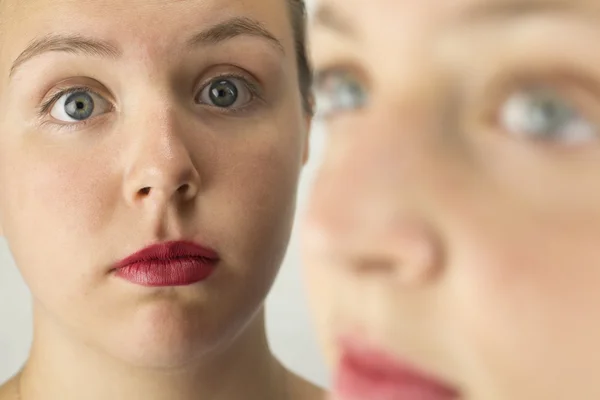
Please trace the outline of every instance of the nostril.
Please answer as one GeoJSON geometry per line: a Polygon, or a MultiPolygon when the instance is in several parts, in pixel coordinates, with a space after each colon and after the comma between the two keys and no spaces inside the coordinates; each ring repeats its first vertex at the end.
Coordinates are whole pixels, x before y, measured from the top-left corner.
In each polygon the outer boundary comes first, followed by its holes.
{"type": "Polygon", "coordinates": [[[186,183],[186,184],[181,185],[177,190],[178,193],[183,195],[187,193],[190,189],[190,185],[186,183]]]}
{"type": "Polygon", "coordinates": [[[143,195],[144,196],[149,194],[151,190],[151,188],[149,187],[143,187],[145,188],[141,188],[138,192],[139,195],[143,195]]]}
{"type": "Polygon", "coordinates": [[[395,264],[394,260],[382,257],[377,258],[373,257],[371,258],[362,258],[357,260],[353,263],[357,273],[390,275],[395,272],[395,264]]]}

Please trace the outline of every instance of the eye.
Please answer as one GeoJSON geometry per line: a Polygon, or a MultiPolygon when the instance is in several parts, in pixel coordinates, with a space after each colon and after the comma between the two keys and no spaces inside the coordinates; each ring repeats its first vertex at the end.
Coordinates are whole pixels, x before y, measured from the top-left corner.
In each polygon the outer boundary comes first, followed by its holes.
{"type": "Polygon", "coordinates": [[[315,95],[318,114],[325,118],[331,117],[336,114],[356,110],[366,106],[368,99],[367,92],[363,84],[350,73],[341,71],[326,71],[319,74],[315,82],[315,95]]]}
{"type": "Polygon", "coordinates": [[[197,102],[201,104],[207,104],[214,107],[226,109],[235,109],[242,108],[253,100],[255,94],[248,82],[240,78],[230,77],[225,78],[219,78],[212,81],[206,86],[202,90],[198,96],[197,102]]]}
{"type": "Polygon", "coordinates": [[[67,93],[63,93],[55,102],[49,114],[54,118],[63,122],[76,122],[83,121],[88,119],[105,113],[110,110],[110,103],[100,96],[88,90],[83,89],[71,90],[67,93]]]}
{"type": "Polygon", "coordinates": [[[500,122],[503,130],[510,134],[527,139],[558,142],[566,144],[579,144],[598,139],[598,126],[584,117],[570,101],[566,100],[564,96],[553,90],[545,88],[533,88],[535,89],[521,90],[514,93],[503,103],[500,112],[500,122]]]}

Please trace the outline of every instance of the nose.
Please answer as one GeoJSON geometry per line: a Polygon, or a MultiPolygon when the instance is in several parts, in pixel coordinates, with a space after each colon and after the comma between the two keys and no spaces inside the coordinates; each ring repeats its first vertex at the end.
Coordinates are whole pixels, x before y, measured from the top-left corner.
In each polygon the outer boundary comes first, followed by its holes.
{"type": "Polygon", "coordinates": [[[326,217],[314,218],[314,213],[306,225],[304,235],[305,247],[313,260],[317,260],[319,265],[324,264],[348,269],[355,274],[365,276],[380,277],[407,287],[425,286],[436,281],[443,269],[443,255],[441,243],[429,226],[416,219],[409,219],[392,221],[364,223],[360,218],[349,217],[345,224],[339,226],[335,220],[326,217]]]}
{"type": "Polygon", "coordinates": [[[154,113],[151,118],[145,118],[146,122],[138,121],[135,134],[131,135],[130,147],[131,151],[127,152],[128,160],[123,183],[124,197],[129,205],[150,204],[156,205],[171,202],[189,202],[196,197],[200,189],[200,174],[194,163],[190,148],[185,144],[185,131],[175,112],[171,111],[167,108],[162,108],[162,112],[154,113]]]}
{"type": "Polygon", "coordinates": [[[369,118],[363,117],[362,121],[353,121],[352,130],[337,143],[333,140],[330,156],[326,158],[316,179],[312,197],[309,203],[304,234],[305,248],[314,262],[349,269],[356,273],[382,277],[407,286],[427,285],[435,281],[443,270],[444,256],[442,237],[428,212],[427,203],[422,201],[433,170],[424,155],[427,151],[427,145],[423,135],[413,134],[415,129],[422,129],[406,120],[399,124],[396,116],[378,114],[369,118]],[[414,131],[407,134],[407,128],[414,131]]]}

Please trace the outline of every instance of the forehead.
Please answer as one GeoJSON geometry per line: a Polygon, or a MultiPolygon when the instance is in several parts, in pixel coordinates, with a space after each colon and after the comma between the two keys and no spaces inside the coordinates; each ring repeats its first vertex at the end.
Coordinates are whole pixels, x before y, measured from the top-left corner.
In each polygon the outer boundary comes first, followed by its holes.
{"type": "Polygon", "coordinates": [[[237,11],[257,12],[267,16],[270,11],[277,12],[287,5],[285,0],[254,0],[250,1],[244,0],[96,0],[88,2],[83,2],[79,0],[0,0],[0,4],[3,8],[3,13],[9,13],[9,19],[34,18],[41,15],[47,19],[55,19],[60,17],[71,18],[84,16],[90,18],[95,16],[101,18],[111,17],[117,20],[123,20],[135,15],[142,17],[154,16],[158,13],[166,13],[165,19],[175,14],[185,13],[195,15],[207,15],[220,10],[224,12],[237,11]]]}
{"type": "Polygon", "coordinates": [[[288,48],[293,49],[293,44],[286,0],[96,0],[92,1],[70,0],[0,0],[2,4],[2,47],[2,64],[8,59],[13,59],[34,39],[51,34],[72,34],[95,38],[118,43],[126,49],[142,49],[145,54],[156,53],[183,41],[191,35],[225,20],[236,17],[250,18],[257,21],[288,48]]]}
{"type": "Polygon", "coordinates": [[[325,16],[326,21],[341,25],[354,25],[375,31],[386,31],[395,40],[399,39],[412,30],[434,30],[456,22],[471,21],[472,18],[487,17],[491,20],[500,17],[522,14],[533,15],[557,11],[564,12],[580,11],[584,13],[591,11],[600,12],[600,2],[595,0],[441,0],[318,0],[316,24],[320,28],[321,16],[325,16]]]}

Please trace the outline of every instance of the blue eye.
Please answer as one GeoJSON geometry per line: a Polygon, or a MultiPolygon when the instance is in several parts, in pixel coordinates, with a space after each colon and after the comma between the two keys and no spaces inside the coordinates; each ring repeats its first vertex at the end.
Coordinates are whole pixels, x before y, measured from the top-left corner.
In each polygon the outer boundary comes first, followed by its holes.
{"type": "Polygon", "coordinates": [[[598,139],[598,126],[582,115],[571,102],[555,91],[547,88],[535,88],[516,91],[508,97],[501,107],[499,116],[502,129],[509,134],[531,140],[552,141],[567,144],[579,144],[598,139]]]}
{"type": "Polygon", "coordinates": [[[212,81],[202,89],[196,100],[199,104],[204,104],[223,109],[239,109],[243,108],[253,101],[256,94],[250,83],[245,82],[244,79],[233,77],[222,77],[212,81]]]}
{"type": "Polygon", "coordinates": [[[74,89],[60,93],[58,98],[52,106],[50,111],[50,115],[57,120],[63,122],[80,122],[105,113],[110,111],[110,103],[100,96],[86,89],[74,89]]]}
{"type": "Polygon", "coordinates": [[[348,112],[357,110],[365,106],[368,101],[368,97],[366,89],[362,83],[351,74],[346,72],[333,70],[320,73],[315,81],[315,94],[317,110],[317,114],[324,118],[328,118],[340,113],[348,112]]]}

